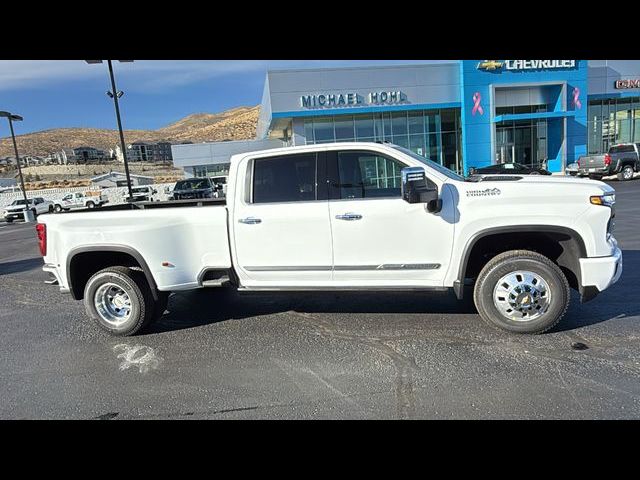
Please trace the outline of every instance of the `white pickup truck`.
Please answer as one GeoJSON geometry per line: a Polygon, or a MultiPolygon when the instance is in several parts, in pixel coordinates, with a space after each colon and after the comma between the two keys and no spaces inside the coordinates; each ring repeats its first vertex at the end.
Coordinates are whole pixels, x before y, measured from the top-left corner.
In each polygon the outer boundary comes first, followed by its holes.
{"type": "Polygon", "coordinates": [[[471,288],[479,314],[489,324],[517,333],[541,333],[555,326],[568,307],[571,287],[579,291],[586,302],[621,278],[622,256],[612,232],[616,192],[603,182],[555,176],[488,176],[466,179],[400,146],[374,143],[337,143],[294,147],[239,154],[231,158],[227,199],[190,200],[110,206],[101,211],[42,216],[37,226],[40,248],[52,282],[84,303],[88,314],[99,326],[116,335],[131,335],[164,313],[169,292],[230,285],[243,291],[428,290],[453,289],[459,299],[471,288]]]}
{"type": "Polygon", "coordinates": [[[103,206],[108,202],[108,197],[105,195],[98,192],[77,192],[73,193],[69,193],[59,200],[54,202],[54,211],[57,213],[78,208],[87,208],[91,209],[103,206]]]}
{"type": "MultiPolygon", "coordinates": [[[[17,219],[24,219],[25,202],[24,198],[12,201],[11,205],[6,206],[3,212],[3,216],[6,222],[10,223],[17,219]]],[[[28,199],[29,209],[33,212],[34,216],[53,212],[54,206],[52,202],[41,197],[36,197],[34,198],[28,199]]]]}

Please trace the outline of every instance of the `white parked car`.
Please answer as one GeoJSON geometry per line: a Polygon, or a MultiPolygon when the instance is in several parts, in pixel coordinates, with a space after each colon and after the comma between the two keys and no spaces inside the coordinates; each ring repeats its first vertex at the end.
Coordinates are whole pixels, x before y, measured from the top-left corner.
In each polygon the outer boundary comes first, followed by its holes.
{"type": "Polygon", "coordinates": [[[182,204],[111,207],[100,213],[86,212],[44,217],[37,227],[45,271],[51,273],[61,290],[84,302],[88,314],[104,329],[116,335],[131,335],[163,313],[169,292],[230,285],[242,291],[441,290],[452,289],[459,299],[471,289],[480,316],[491,325],[516,333],[543,333],[558,323],[567,309],[573,287],[586,302],[620,279],[623,255],[612,233],[615,191],[602,182],[565,177],[537,175],[486,176],[466,179],[404,148],[388,144],[366,143],[333,143],[236,154],[231,159],[227,199],[197,199],[182,204]]]}
{"type": "Polygon", "coordinates": [[[87,208],[91,209],[103,206],[109,201],[107,196],[98,192],[91,192],[80,192],[70,193],[66,195],[60,200],[54,202],[54,211],[57,212],[66,211],[77,208],[87,208]]]}
{"type": "MultiPolygon", "coordinates": [[[[24,219],[25,201],[24,199],[19,199],[13,201],[9,206],[5,207],[3,214],[4,220],[10,223],[18,219],[24,219]]],[[[54,203],[41,197],[36,197],[28,200],[28,208],[33,212],[35,216],[46,213],[51,213],[54,209],[54,203]]]]}

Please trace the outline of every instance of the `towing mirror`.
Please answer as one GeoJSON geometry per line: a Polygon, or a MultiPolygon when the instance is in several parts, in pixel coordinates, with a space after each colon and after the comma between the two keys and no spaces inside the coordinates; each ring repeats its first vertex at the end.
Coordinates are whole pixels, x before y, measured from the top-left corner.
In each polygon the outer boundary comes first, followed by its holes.
{"type": "Polygon", "coordinates": [[[439,194],[437,185],[426,177],[425,170],[421,167],[407,167],[401,170],[402,186],[402,199],[411,204],[420,203],[426,203],[427,210],[432,213],[436,213],[440,211],[442,207],[442,202],[439,198],[439,194]]]}

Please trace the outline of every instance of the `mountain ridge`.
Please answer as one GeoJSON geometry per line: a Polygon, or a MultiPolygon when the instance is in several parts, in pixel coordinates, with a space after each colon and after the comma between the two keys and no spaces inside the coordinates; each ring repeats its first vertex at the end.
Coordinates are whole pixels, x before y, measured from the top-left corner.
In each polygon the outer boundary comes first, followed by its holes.
{"type": "MultiPolygon", "coordinates": [[[[189,141],[196,143],[208,141],[243,140],[255,137],[260,106],[240,106],[217,113],[200,112],[191,114],[161,128],[154,130],[142,130],[128,129],[124,131],[125,141],[128,144],[138,141],[156,142],[167,141],[178,143],[189,141]]],[[[75,148],[83,146],[91,146],[107,152],[119,144],[119,135],[117,129],[107,129],[76,127],[61,127],[16,136],[20,156],[44,156],[60,151],[64,148],[75,148]]],[[[14,156],[13,145],[10,137],[0,138],[0,158],[14,156]]]]}

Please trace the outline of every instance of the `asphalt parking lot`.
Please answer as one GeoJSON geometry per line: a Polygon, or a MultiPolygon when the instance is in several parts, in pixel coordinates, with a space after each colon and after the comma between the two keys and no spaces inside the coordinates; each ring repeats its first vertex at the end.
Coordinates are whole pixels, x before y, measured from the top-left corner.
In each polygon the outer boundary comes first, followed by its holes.
{"type": "Polygon", "coordinates": [[[0,224],[0,418],[139,419],[265,419],[395,419],[418,418],[445,419],[577,418],[581,419],[640,418],[640,223],[640,179],[629,182],[610,182],[618,193],[616,235],[624,251],[624,271],[620,282],[589,303],[581,305],[576,295],[566,317],[553,332],[538,336],[518,336],[491,329],[481,321],[470,301],[457,302],[452,294],[395,293],[391,294],[292,294],[241,296],[232,291],[205,290],[172,295],[165,316],[142,335],[118,339],[103,333],[86,318],[82,304],[46,285],[33,224],[0,224]],[[585,351],[570,348],[574,341],[588,345],[585,351]]]}

